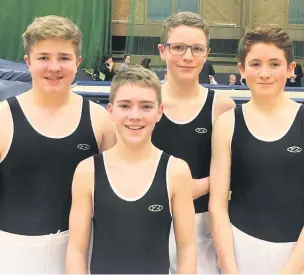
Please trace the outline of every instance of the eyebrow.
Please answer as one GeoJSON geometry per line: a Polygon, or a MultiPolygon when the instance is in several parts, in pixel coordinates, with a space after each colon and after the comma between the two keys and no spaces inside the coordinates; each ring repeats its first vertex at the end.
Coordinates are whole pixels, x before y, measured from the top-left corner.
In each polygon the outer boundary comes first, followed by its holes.
{"type": "MultiPolygon", "coordinates": [[[[262,61],[260,59],[253,59],[248,62],[253,62],[262,61]]],[[[273,58],[268,61],[280,61],[282,60],[275,58],[273,58]]]]}
{"type": "MultiPolygon", "coordinates": [[[[117,103],[130,103],[133,101],[129,100],[125,99],[126,100],[117,100],[117,103]]],[[[155,104],[155,102],[154,101],[146,100],[141,100],[140,103],[144,103],[155,104]]]]}
{"type": "MultiPolygon", "coordinates": [[[[71,56],[72,54],[60,52],[59,51],[58,55],[63,56],[71,56]]],[[[37,53],[37,55],[49,56],[51,54],[46,52],[40,52],[42,53],[37,53]]]]}

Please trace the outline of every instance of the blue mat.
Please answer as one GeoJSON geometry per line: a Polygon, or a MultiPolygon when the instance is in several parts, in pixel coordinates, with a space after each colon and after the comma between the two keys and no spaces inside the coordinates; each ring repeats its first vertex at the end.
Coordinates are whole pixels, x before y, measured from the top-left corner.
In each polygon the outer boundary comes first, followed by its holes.
{"type": "Polygon", "coordinates": [[[1,80],[0,78],[0,102],[5,100],[6,99],[11,97],[16,96],[25,92],[31,89],[32,85],[31,83],[15,81],[1,80]]]}
{"type": "Polygon", "coordinates": [[[31,83],[32,79],[31,75],[25,63],[18,63],[2,59],[0,59],[0,80],[6,80],[15,81],[26,82],[31,83]]]}

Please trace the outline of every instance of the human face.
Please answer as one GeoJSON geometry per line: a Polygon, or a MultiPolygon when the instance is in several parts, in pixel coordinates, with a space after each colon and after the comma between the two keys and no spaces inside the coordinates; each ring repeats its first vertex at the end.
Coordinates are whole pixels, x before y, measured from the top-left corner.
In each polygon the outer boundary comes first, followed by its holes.
{"type": "Polygon", "coordinates": [[[236,76],[234,75],[230,75],[229,82],[230,85],[235,85],[236,81],[236,76]]]}
{"type": "Polygon", "coordinates": [[[71,41],[64,40],[64,39],[54,38],[38,41],[31,50],[30,56],[25,56],[25,60],[28,66],[32,76],[33,88],[43,92],[51,93],[66,92],[70,92],[70,86],[75,77],[77,70],[77,68],[81,62],[81,57],[76,58],[75,49],[71,41]]]}
{"type": "Polygon", "coordinates": [[[126,144],[140,146],[149,142],[151,142],[151,135],[156,123],[159,121],[163,112],[163,106],[158,103],[155,91],[151,88],[145,88],[137,86],[133,84],[128,84],[120,87],[116,92],[113,104],[109,103],[108,108],[109,113],[110,113],[118,134],[118,141],[121,140],[126,144]]]}
{"type": "Polygon", "coordinates": [[[126,56],[125,61],[126,64],[130,64],[131,62],[131,57],[130,56],[126,56]]]}
{"type": "MultiPolygon", "coordinates": [[[[193,56],[190,48],[189,47],[183,55],[174,55],[169,52],[169,47],[159,44],[158,47],[160,54],[161,58],[166,62],[167,66],[168,74],[169,78],[173,78],[182,81],[198,81],[198,76],[201,71],[204,64],[207,59],[208,53],[204,56],[193,56]]],[[[198,45],[202,45],[207,47],[207,38],[203,30],[199,28],[180,25],[180,26],[173,28],[169,33],[168,39],[167,43],[179,43],[184,44],[189,46],[198,45]]]]}
{"type": "Polygon", "coordinates": [[[241,75],[244,80],[245,77],[246,82],[252,93],[252,96],[273,96],[284,91],[286,80],[291,75],[293,70],[295,66],[295,62],[291,62],[288,66],[284,51],[273,44],[269,43],[257,43],[252,45],[245,59],[245,66],[243,67],[240,62],[238,65],[241,75]]]}

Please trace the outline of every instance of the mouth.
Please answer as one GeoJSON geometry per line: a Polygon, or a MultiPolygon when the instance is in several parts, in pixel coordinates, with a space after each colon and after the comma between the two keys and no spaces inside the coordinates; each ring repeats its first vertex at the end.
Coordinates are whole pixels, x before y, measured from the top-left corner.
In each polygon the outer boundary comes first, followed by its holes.
{"type": "Polygon", "coordinates": [[[272,85],[274,83],[257,83],[260,85],[272,85]]]}
{"type": "Polygon", "coordinates": [[[45,77],[46,80],[50,82],[56,82],[60,81],[63,77],[57,76],[48,76],[50,77],[45,77]]]}
{"type": "Polygon", "coordinates": [[[186,66],[179,66],[180,68],[187,69],[194,69],[194,67],[186,66]]]}
{"type": "Polygon", "coordinates": [[[128,126],[126,125],[125,127],[130,130],[137,131],[142,129],[146,127],[144,126],[128,126]]]}

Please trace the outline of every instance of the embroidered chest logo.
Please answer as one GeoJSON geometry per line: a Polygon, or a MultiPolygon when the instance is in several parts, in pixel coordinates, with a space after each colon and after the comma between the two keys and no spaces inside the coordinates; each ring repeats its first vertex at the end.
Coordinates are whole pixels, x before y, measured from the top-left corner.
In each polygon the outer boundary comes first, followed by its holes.
{"type": "Polygon", "coordinates": [[[163,206],[161,205],[152,205],[148,207],[149,211],[154,212],[159,212],[163,210],[163,206]]]}
{"type": "Polygon", "coordinates": [[[287,151],[291,153],[300,153],[302,150],[303,149],[297,146],[292,146],[288,148],[287,147],[287,151]]]}
{"type": "Polygon", "coordinates": [[[199,134],[204,134],[208,132],[209,131],[205,128],[196,128],[195,131],[199,134]]]}
{"type": "Polygon", "coordinates": [[[77,148],[84,151],[86,150],[89,150],[90,149],[90,145],[86,144],[79,144],[78,143],[77,148]]]}

